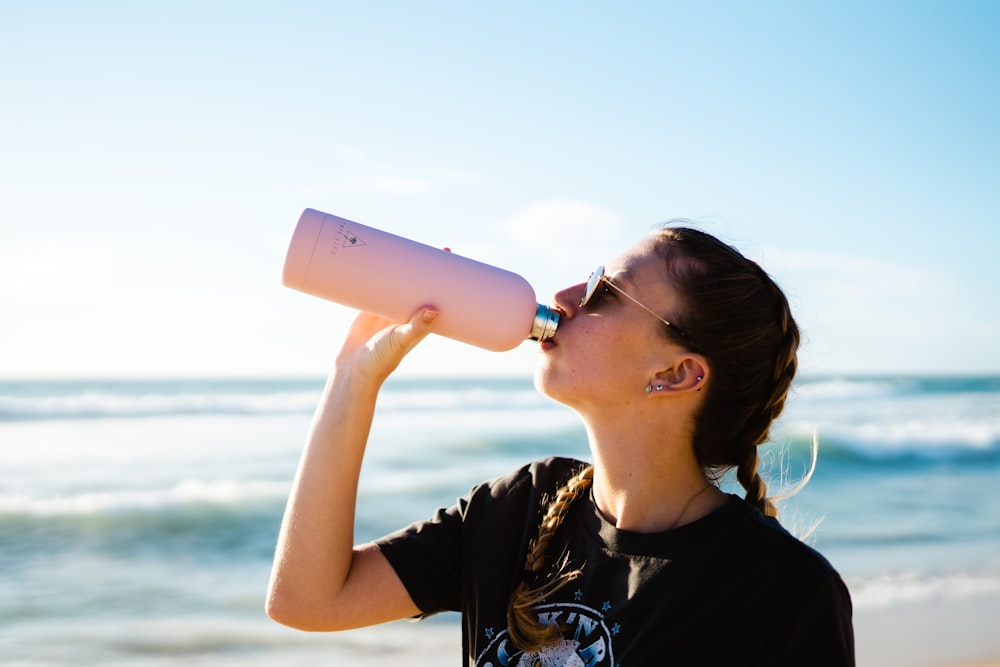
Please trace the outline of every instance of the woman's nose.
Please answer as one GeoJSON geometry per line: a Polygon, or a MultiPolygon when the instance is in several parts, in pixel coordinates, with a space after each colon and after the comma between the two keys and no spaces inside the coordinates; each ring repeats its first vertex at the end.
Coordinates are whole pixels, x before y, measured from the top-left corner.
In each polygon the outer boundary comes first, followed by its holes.
{"type": "Polygon", "coordinates": [[[584,292],[585,286],[584,282],[564,288],[554,294],[553,302],[560,310],[564,312],[566,317],[572,317],[578,309],[584,292]]]}

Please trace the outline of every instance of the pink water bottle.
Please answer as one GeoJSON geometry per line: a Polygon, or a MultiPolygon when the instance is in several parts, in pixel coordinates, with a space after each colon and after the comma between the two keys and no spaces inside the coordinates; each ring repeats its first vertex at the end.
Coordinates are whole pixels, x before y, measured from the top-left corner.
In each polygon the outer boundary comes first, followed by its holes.
{"type": "Polygon", "coordinates": [[[493,351],[505,351],[513,348],[526,339],[547,340],[552,338],[558,325],[558,314],[551,308],[537,303],[534,291],[525,279],[514,273],[319,211],[306,209],[300,217],[290,243],[283,270],[283,284],[300,291],[401,322],[406,321],[422,305],[433,305],[439,310],[435,333],[493,351]]]}

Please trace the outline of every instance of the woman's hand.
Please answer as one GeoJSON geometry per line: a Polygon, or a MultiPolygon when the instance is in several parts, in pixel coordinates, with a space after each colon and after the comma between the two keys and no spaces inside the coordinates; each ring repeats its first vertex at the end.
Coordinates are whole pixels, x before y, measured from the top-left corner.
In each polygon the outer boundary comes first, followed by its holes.
{"type": "Polygon", "coordinates": [[[336,369],[340,372],[351,372],[357,379],[366,378],[379,387],[398,366],[404,357],[431,332],[438,313],[433,307],[422,307],[413,314],[408,322],[398,323],[363,311],[356,317],[349,330],[336,360],[336,369]]]}

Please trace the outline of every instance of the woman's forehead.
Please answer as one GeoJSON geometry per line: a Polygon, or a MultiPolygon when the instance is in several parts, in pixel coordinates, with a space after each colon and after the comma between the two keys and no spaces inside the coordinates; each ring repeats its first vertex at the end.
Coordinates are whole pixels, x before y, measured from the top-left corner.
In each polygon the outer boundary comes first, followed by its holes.
{"type": "Polygon", "coordinates": [[[647,238],[640,241],[609,261],[606,265],[608,274],[612,276],[619,273],[627,273],[632,274],[654,259],[660,261],[661,259],[657,251],[657,245],[655,239],[647,238]]]}

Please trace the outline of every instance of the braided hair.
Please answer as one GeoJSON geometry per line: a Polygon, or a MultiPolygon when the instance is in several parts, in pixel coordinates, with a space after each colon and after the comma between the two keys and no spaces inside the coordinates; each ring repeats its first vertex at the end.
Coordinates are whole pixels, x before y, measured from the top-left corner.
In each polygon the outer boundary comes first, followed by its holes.
{"type": "MultiPolygon", "coordinates": [[[[777,516],[777,509],[758,470],[757,446],[767,441],[773,421],[781,414],[796,371],[800,335],[785,295],[761,267],[730,246],[701,230],[670,226],[658,231],[656,249],[664,260],[672,286],[681,297],[682,311],[672,318],[688,337],[679,335],[674,327],[664,327],[663,334],[674,342],[704,355],[712,372],[699,413],[695,417],[693,448],[698,461],[708,476],[717,482],[734,467],[747,501],[768,516],[777,516]]],[[[568,568],[565,558],[548,581],[533,587],[523,580],[512,593],[508,613],[508,631],[511,641],[522,650],[532,651],[559,639],[559,628],[541,623],[533,610],[543,599],[581,574],[568,568]]],[[[529,544],[525,567],[528,580],[534,581],[546,563],[546,550],[572,502],[586,494],[593,480],[592,466],[570,480],[549,503],[535,538],[529,544]]]]}
{"type": "Polygon", "coordinates": [[[768,440],[771,425],[783,410],[796,370],[800,334],[783,292],[757,263],[705,232],[681,227],[660,230],[658,250],[664,258],[675,290],[680,294],[685,311],[675,316],[708,361],[712,373],[700,411],[695,420],[693,449],[703,469],[717,481],[733,468],[746,493],[746,500],[769,516],[777,516],[777,508],[768,497],[766,484],[759,475],[757,447],[768,440]]]}
{"type": "MultiPolygon", "coordinates": [[[[528,581],[522,581],[512,594],[508,611],[508,633],[512,642],[523,650],[535,651],[559,638],[559,628],[541,623],[533,610],[542,600],[580,575],[582,571],[568,569],[568,560],[563,560],[553,577],[537,587],[530,587],[528,581]]],[[[529,542],[524,570],[532,580],[540,574],[546,562],[546,553],[549,543],[563,522],[567,511],[574,501],[585,495],[592,485],[594,467],[588,466],[562,486],[547,507],[545,514],[540,523],[538,534],[529,542]]]]}

